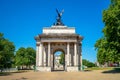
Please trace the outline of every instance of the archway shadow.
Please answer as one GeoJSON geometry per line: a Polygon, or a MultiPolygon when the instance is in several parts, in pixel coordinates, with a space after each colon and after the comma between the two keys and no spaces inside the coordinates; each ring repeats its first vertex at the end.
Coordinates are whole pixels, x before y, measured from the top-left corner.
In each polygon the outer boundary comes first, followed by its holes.
{"type": "Polygon", "coordinates": [[[52,70],[52,72],[64,72],[66,70],[52,70]]]}
{"type": "Polygon", "coordinates": [[[93,70],[82,70],[85,72],[91,72],[93,70]]]}
{"type": "Polygon", "coordinates": [[[112,73],[110,74],[116,73],[120,73],[120,68],[114,68],[114,69],[106,71],[101,72],[104,73],[109,73],[107,74],[112,73]]]}

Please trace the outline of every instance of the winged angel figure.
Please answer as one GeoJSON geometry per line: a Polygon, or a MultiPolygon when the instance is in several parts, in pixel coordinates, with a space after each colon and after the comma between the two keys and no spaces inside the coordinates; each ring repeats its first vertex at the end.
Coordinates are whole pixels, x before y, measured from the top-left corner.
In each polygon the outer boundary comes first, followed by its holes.
{"type": "Polygon", "coordinates": [[[58,15],[56,20],[57,20],[56,24],[54,25],[64,25],[61,20],[61,17],[64,11],[63,9],[59,14],[59,12],[56,8],[57,15],[58,15]]]}

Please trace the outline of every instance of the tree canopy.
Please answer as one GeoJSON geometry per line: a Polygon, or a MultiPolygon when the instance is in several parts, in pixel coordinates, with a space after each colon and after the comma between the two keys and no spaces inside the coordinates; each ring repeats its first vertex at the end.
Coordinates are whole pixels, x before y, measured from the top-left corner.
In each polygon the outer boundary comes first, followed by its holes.
{"type": "Polygon", "coordinates": [[[60,64],[63,64],[61,65],[65,64],[65,56],[63,52],[61,52],[60,57],[60,62],[59,60],[60,64]]]}
{"type": "Polygon", "coordinates": [[[8,40],[9,39],[4,38],[4,36],[1,32],[0,35],[0,68],[8,68],[12,66],[12,64],[14,56],[15,47],[13,43],[8,40]]]}
{"type": "Polygon", "coordinates": [[[35,63],[36,53],[34,49],[30,47],[26,48],[22,47],[18,49],[16,53],[15,60],[15,64],[18,66],[28,66],[29,67],[31,65],[35,65],[35,63]]]}
{"type": "Polygon", "coordinates": [[[111,4],[110,4],[109,8],[103,11],[103,21],[105,25],[104,29],[103,27],[103,32],[104,36],[97,41],[95,45],[97,52],[97,58],[99,63],[104,64],[104,62],[110,62],[108,61],[113,62],[120,62],[120,0],[111,0],[111,4]]]}
{"type": "Polygon", "coordinates": [[[83,64],[84,65],[88,67],[95,67],[95,64],[85,59],[82,60],[83,64]]]}

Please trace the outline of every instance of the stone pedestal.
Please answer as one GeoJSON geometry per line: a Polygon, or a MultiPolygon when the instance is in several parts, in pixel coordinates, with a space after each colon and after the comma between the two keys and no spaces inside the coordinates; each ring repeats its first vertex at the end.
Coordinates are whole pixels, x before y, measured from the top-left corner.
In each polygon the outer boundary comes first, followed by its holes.
{"type": "Polygon", "coordinates": [[[51,72],[51,67],[42,67],[38,66],[37,68],[36,66],[36,70],[42,72],[51,72]]]}
{"type": "Polygon", "coordinates": [[[75,72],[79,71],[79,68],[74,66],[70,66],[72,67],[67,67],[67,72],[75,72]]]}

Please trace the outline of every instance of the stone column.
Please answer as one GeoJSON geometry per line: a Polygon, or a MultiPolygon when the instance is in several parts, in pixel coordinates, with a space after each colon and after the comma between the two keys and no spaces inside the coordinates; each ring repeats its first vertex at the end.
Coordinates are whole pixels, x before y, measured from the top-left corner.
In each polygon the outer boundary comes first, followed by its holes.
{"type": "Polygon", "coordinates": [[[80,61],[81,71],[82,69],[82,53],[80,56],[80,61]]]}
{"type": "Polygon", "coordinates": [[[50,43],[48,43],[48,66],[50,66],[50,53],[51,55],[50,50],[50,43]]]}
{"type": "Polygon", "coordinates": [[[77,66],[77,50],[76,43],[74,43],[74,66],[77,66]]]}
{"type": "Polygon", "coordinates": [[[71,66],[72,65],[71,56],[71,51],[69,56],[70,58],[69,57],[70,61],[69,59],[70,63],[69,65],[71,66]]]}
{"type": "Polygon", "coordinates": [[[39,66],[39,44],[36,44],[36,66],[39,66]]]}
{"type": "Polygon", "coordinates": [[[79,47],[77,42],[76,47],[76,65],[78,66],[79,54],[79,47]]]}
{"type": "Polygon", "coordinates": [[[45,46],[43,48],[43,65],[46,66],[46,57],[45,46]]]}
{"type": "Polygon", "coordinates": [[[40,41],[39,52],[39,66],[42,66],[42,51],[43,53],[42,48],[42,43],[40,41]]]}
{"type": "Polygon", "coordinates": [[[53,54],[50,54],[51,58],[51,69],[52,71],[54,67],[53,66],[53,54]]]}
{"type": "Polygon", "coordinates": [[[69,66],[70,61],[70,57],[69,54],[70,56],[69,50],[70,46],[69,48],[69,43],[67,43],[67,66],[69,66]]]}
{"type": "Polygon", "coordinates": [[[67,54],[65,54],[65,71],[67,71],[67,54]]]}

